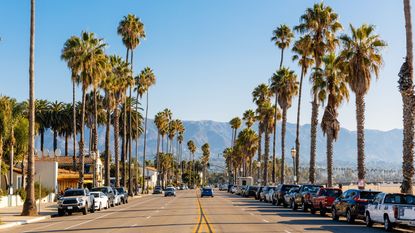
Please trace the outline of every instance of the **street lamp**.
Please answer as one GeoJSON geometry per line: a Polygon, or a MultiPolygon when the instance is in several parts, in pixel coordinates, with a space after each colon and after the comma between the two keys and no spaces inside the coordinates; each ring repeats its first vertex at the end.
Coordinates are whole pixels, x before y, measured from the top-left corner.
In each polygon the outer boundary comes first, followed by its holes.
{"type": "Polygon", "coordinates": [[[296,184],[297,177],[296,170],[295,158],[296,156],[296,149],[293,147],[292,146],[291,153],[293,161],[293,171],[294,183],[296,184]]]}

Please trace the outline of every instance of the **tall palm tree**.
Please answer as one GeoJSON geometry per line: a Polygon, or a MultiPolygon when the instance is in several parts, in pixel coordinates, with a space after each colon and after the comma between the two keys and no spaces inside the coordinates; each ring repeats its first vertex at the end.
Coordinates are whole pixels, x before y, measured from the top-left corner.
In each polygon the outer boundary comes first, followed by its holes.
{"type": "Polygon", "coordinates": [[[345,99],[348,100],[349,98],[349,94],[346,81],[346,76],[342,69],[343,65],[340,58],[339,60],[333,52],[331,54],[324,56],[322,60],[324,64],[324,70],[320,76],[325,77],[326,83],[326,87],[324,93],[328,95],[328,102],[325,108],[321,124],[322,131],[326,135],[327,143],[327,186],[332,188],[333,182],[332,174],[333,164],[333,141],[337,140],[338,134],[340,130],[340,124],[337,119],[338,113],[337,109],[345,99]]]}
{"type": "Polygon", "coordinates": [[[38,129],[40,136],[40,148],[43,155],[44,147],[44,134],[46,130],[50,127],[50,123],[48,120],[48,116],[49,102],[46,100],[36,100],[35,105],[36,110],[35,111],[35,116],[38,129]]]}
{"type": "Polygon", "coordinates": [[[246,128],[240,132],[238,136],[237,142],[240,146],[244,156],[243,157],[243,164],[244,176],[251,176],[252,174],[252,164],[253,158],[258,147],[258,136],[255,132],[255,131],[250,128],[246,128]]]}
{"type": "MultiPolygon", "coordinates": [[[[269,153],[270,139],[270,135],[272,132],[274,125],[274,120],[275,112],[274,114],[275,109],[272,105],[270,101],[265,101],[259,108],[259,113],[261,116],[263,120],[264,129],[265,143],[264,167],[263,178],[264,185],[268,185],[268,169],[269,153]]],[[[234,151],[237,152],[237,150],[234,151]]]]}
{"type": "MultiPolygon", "coordinates": [[[[164,117],[162,118],[164,122],[165,128],[164,126],[161,130],[162,142],[162,151],[164,151],[163,146],[164,148],[164,136],[167,135],[168,135],[170,126],[170,123],[172,119],[172,114],[171,110],[166,108],[166,109],[163,110],[164,117]]],[[[166,139],[166,145],[165,152],[168,153],[168,143],[169,141],[167,136],[166,139]]]]}
{"type": "Polygon", "coordinates": [[[255,116],[255,112],[251,109],[247,110],[246,110],[243,115],[243,118],[242,118],[245,122],[246,126],[249,128],[253,127],[252,126],[255,122],[256,121],[255,116]]]}
{"type": "Polygon", "coordinates": [[[48,115],[48,120],[50,123],[51,128],[53,132],[53,151],[57,150],[57,140],[58,134],[61,129],[62,125],[62,115],[64,108],[64,103],[62,102],[54,101],[56,102],[52,102],[49,106],[48,115]]]}
{"type": "Polygon", "coordinates": [[[194,185],[194,182],[196,182],[192,179],[194,170],[194,154],[196,151],[196,147],[195,143],[191,140],[190,139],[187,143],[187,146],[189,151],[192,155],[192,165],[190,175],[190,182],[188,182],[192,185],[194,185]]]}
{"type": "MultiPolygon", "coordinates": [[[[295,144],[296,154],[295,156],[296,160],[296,164],[299,164],[300,152],[300,144],[299,137],[300,129],[299,131],[300,123],[300,118],[302,90],[303,79],[311,65],[313,64],[312,53],[312,41],[310,35],[306,35],[299,38],[299,40],[295,42],[292,50],[295,54],[293,57],[293,61],[298,60],[298,64],[301,68],[301,73],[299,87],[299,93],[297,109],[296,135],[295,144]]],[[[310,183],[314,183],[315,179],[315,172],[309,172],[309,179],[310,183]]],[[[299,166],[297,166],[295,171],[297,175],[299,171],[299,166]]]]}
{"type": "Polygon", "coordinates": [[[30,29],[30,44],[29,67],[29,142],[28,159],[27,182],[25,190],[27,194],[23,207],[21,215],[24,216],[33,216],[37,215],[37,212],[35,200],[34,175],[35,170],[34,167],[35,163],[34,156],[34,148],[35,126],[35,104],[34,81],[34,66],[35,26],[35,0],[31,0],[31,6],[30,29]]]}
{"type": "MultiPolygon", "coordinates": [[[[338,22],[338,15],[329,6],[325,6],[323,2],[314,4],[312,8],[307,8],[304,14],[300,18],[300,24],[294,28],[298,32],[309,35],[312,40],[312,52],[316,69],[316,70],[320,69],[322,57],[328,52],[334,51],[338,43],[336,36],[336,32],[342,29],[342,25],[338,22]]],[[[319,97],[316,93],[313,93],[312,109],[310,133],[311,137],[310,146],[310,174],[313,174],[311,178],[314,178],[315,168],[317,137],[318,113],[318,109],[320,104],[319,97]]],[[[319,77],[313,77],[312,82],[318,81],[319,77]]]]}
{"type": "Polygon", "coordinates": [[[210,151],[210,147],[208,143],[204,143],[201,148],[202,152],[202,156],[201,160],[203,168],[203,179],[202,184],[205,185],[207,180],[207,172],[206,170],[208,166],[209,168],[210,151]]]}
{"type": "MultiPolygon", "coordinates": [[[[287,25],[283,24],[278,27],[273,31],[273,35],[270,41],[274,41],[276,46],[281,49],[281,53],[280,64],[279,69],[283,68],[282,67],[283,62],[284,50],[289,47],[290,44],[292,39],[293,39],[294,35],[291,30],[287,25]]],[[[273,134],[273,149],[272,153],[273,157],[272,164],[273,164],[272,175],[272,180],[274,184],[276,180],[275,168],[276,144],[276,130],[277,126],[278,102],[278,94],[276,89],[274,89],[275,99],[275,108],[274,112],[275,114],[274,119],[275,119],[274,123],[273,134]]]]}
{"type": "MultiPolygon", "coordinates": [[[[256,119],[258,122],[258,137],[259,135],[258,144],[258,161],[261,165],[262,149],[261,151],[262,141],[262,135],[264,131],[264,119],[262,114],[261,113],[261,106],[266,102],[272,101],[271,100],[271,98],[273,94],[269,88],[266,84],[260,84],[254,89],[252,93],[253,101],[257,106],[256,113],[256,119]]],[[[258,172],[258,179],[260,179],[260,176],[261,172],[258,172]]],[[[264,164],[264,169],[268,169],[267,168],[264,164]]]]}
{"type": "Polygon", "coordinates": [[[356,94],[356,114],[357,126],[358,176],[358,180],[364,180],[365,176],[365,167],[364,162],[365,158],[364,151],[364,128],[365,106],[364,96],[369,91],[372,76],[372,72],[377,78],[379,75],[379,70],[382,64],[382,56],[379,51],[386,46],[386,42],[380,39],[379,35],[374,34],[374,26],[365,24],[358,28],[354,28],[351,24],[350,26],[352,34],[351,36],[344,34],[340,38],[343,44],[344,49],[341,53],[342,58],[346,64],[346,71],[348,76],[347,81],[351,90],[356,94]]]}
{"type": "Polygon", "coordinates": [[[160,173],[161,169],[160,164],[160,146],[162,138],[162,134],[168,126],[167,122],[165,119],[166,115],[162,112],[159,112],[155,115],[154,120],[154,124],[156,125],[157,129],[157,141],[156,156],[158,176],[157,179],[157,185],[160,185],[160,173]]]}
{"type": "Polygon", "coordinates": [[[233,144],[235,144],[237,133],[238,128],[241,126],[241,122],[242,123],[240,118],[238,117],[234,117],[234,118],[230,120],[229,125],[230,123],[232,130],[233,128],[233,133],[232,138],[233,144]]]}
{"type": "Polygon", "coordinates": [[[292,102],[292,98],[298,94],[298,84],[297,77],[293,71],[287,68],[283,67],[275,73],[273,74],[272,79],[271,88],[278,93],[278,103],[282,110],[282,119],[281,142],[281,175],[280,179],[281,184],[285,183],[284,182],[285,174],[284,175],[285,169],[285,135],[286,131],[287,111],[291,106],[292,102]]]}
{"type": "MultiPolygon", "coordinates": [[[[148,111],[149,99],[149,88],[155,84],[156,82],[156,78],[154,73],[151,68],[147,67],[145,67],[135,79],[136,86],[137,98],[138,100],[138,97],[142,98],[143,94],[146,93],[146,112],[145,114],[144,133],[143,158],[143,172],[144,170],[145,172],[145,166],[146,154],[146,150],[147,128],[148,111]]],[[[143,173],[142,186],[142,192],[144,192],[145,188],[144,189],[145,185],[144,172],[143,173]]],[[[138,143],[136,143],[136,148],[138,151],[138,143]]],[[[136,105],[136,111],[138,111],[138,105],[136,105]]],[[[137,154],[137,160],[138,158],[138,152],[137,154]]]]}
{"type": "Polygon", "coordinates": [[[413,193],[412,180],[414,173],[414,164],[413,166],[414,158],[414,117],[412,108],[413,104],[413,100],[412,99],[414,95],[413,84],[413,53],[412,26],[411,9],[410,0],[404,0],[404,14],[405,18],[406,40],[406,60],[402,66],[399,75],[400,79],[398,81],[403,103],[403,166],[402,164],[403,179],[400,192],[412,194],[413,193]]]}

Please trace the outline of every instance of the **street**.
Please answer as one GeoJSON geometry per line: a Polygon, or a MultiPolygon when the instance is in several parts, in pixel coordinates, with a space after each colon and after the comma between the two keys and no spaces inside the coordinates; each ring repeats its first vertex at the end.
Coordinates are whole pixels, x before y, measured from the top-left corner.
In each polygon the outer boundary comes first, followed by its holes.
{"type": "MultiPolygon", "coordinates": [[[[165,197],[161,195],[151,195],[131,200],[128,204],[101,211],[84,216],[80,213],[75,213],[71,216],[57,217],[41,222],[29,224],[9,229],[1,232],[102,232],[149,232],[153,233],[170,232],[184,233],[189,232],[282,232],[286,233],[295,232],[342,232],[347,233],[354,232],[384,232],[380,225],[376,225],[372,228],[368,228],[360,221],[352,225],[346,223],[344,219],[340,219],[340,222],[334,222],[328,217],[323,218],[318,215],[313,215],[299,211],[295,212],[281,207],[276,207],[268,203],[263,203],[250,198],[243,198],[226,192],[216,191],[214,198],[197,198],[195,190],[177,191],[177,197],[165,197]]],[[[398,230],[394,232],[406,232],[403,230],[398,230]]]]}

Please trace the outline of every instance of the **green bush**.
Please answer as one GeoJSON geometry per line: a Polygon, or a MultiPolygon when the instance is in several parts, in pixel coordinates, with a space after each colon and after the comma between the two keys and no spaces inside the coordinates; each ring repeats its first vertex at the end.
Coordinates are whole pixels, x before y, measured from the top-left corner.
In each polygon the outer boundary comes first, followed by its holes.
{"type": "MultiPolygon", "coordinates": [[[[45,197],[51,193],[54,192],[50,189],[46,188],[42,186],[41,189],[41,198],[45,197]]],[[[21,195],[19,196],[23,199],[21,200],[25,200],[27,196],[26,190],[22,188],[21,188],[16,191],[16,194],[21,195]]],[[[35,199],[38,200],[39,198],[39,183],[36,182],[35,185],[35,199]]]]}

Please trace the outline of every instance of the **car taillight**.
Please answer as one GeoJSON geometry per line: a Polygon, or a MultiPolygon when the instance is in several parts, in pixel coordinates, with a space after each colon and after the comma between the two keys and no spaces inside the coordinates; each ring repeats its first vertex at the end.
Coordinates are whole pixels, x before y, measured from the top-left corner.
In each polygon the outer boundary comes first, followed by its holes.
{"type": "Polygon", "coordinates": [[[395,219],[398,219],[398,207],[397,206],[393,206],[394,216],[395,219]]]}
{"type": "Polygon", "coordinates": [[[357,202],[368,202],[368,200],[366,199],[360,199],[360,197],[358,196],[353,199],[357,202]]]}

